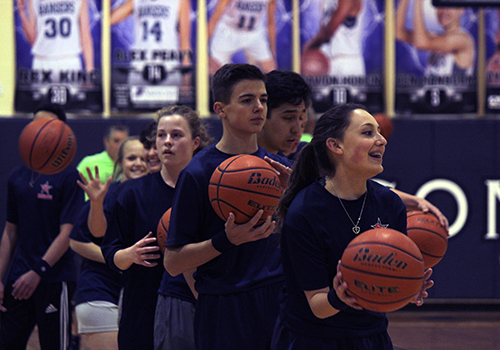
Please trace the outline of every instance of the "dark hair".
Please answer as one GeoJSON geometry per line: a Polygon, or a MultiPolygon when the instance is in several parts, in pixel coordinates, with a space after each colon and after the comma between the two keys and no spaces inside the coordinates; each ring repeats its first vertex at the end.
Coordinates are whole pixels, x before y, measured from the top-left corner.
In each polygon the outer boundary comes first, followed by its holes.
{"type": "Polygon", "coordinates": [[[239,64],[234,63],[230,64],[225,64],[218,70],[216,72],[212,78],[212,91],[214,102],[221,102],[227,104],[229,104],[234,85],[243,80],[260,80],[266,83],[266,77],[258,67],[250,64],[239,64]]]}
{"type": "Polygon", "coordinates": [[[311,142],[302,149],[294,163],[293,170],[288,181],[288,186],[281,199],[277,211],[277,216],[278,228],[282,227],[287,211],[293,200],[300,191],[314,182],[318,177],[328,175],[334,175],[336,170],[334,164],[330,161],[328,149],[326,145],[326,139],[333,138],[343,140],[345,133],[351,122],[352,111],[359,109],[367,110],[363,105],[350,103],[337,105],[326,112],[318,119],[315,126],[311,142]]]}
{"type": "Polygon", "coordinates": [[[67,118],[66,114],[62,107],[58,105],[52,104],[40,104],[35,110],[33,114],[36,115],[38,112],[43,111],[52,113],[56,115],[58,119],[64,122],[66,122],[67,118]]]}
{"type": "Polygon", "coordinates": [[[106,140],[109,140],[110,137],[113,132],[118,131],[124,132],[128,134],[129,132],[129,127],[123,124],[117,124],[115,125],[110,125],[106,130],[106,132],[104,136],[106,140]]]}
{"type": "Polygon", "coordinates": [[[192,135],[193,141],[196,137],[200,137],[200,143],[199,147],[195,150],[193,154],[195,154],[207,146],[212,142],[212,139],[206,130],[205,126],[202,120],[199,116],[196,111],[187,106],[179,105],[174,105],[169,107],[166,107],[156,112],[156,121],[157,125],[162,117],[177,115],[181,116],[186,119],[190,128],[192,135]]]}
{"type": "Polygon", "coordinates": [[[136,136],[132,136],[128,137],[121,143],[117,153],[117,158],[114,164],[113,173],[112,175],[113,181],[119,181],[121,176],[123,173],[123,169],[120,163],[123,163],[124,153],[124,148],[127,143],[133,141],[139,141],[139,138],[136,136]]]}
{"type": "Polygon", "coordinates": [[[157,129],[157,124],[156,120],[153,120],[140,132],[139,139],[146,149],[149,150],[155,142],[156,135],[157,129]]]}
{"type": "Polygon", "coordinates": [[[290,103],[294,105],[298,105],[304,101],[306,109],[310,106],[312,92],[310,87],[302,77],[302,76],[294,72],[288,71],[281,71],[275,70],[266,74],[266,88],[268,95],[268,113],[267,118],[271,118],[271,110],[280,106],[286,103],[290,103]]]}

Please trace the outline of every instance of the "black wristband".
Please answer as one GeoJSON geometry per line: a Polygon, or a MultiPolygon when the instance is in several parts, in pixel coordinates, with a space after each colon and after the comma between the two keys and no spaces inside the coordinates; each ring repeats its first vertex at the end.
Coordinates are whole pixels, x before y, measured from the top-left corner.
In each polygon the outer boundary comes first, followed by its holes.
{"type": "Polygon", "coordinates": [[[334,288],[332,288],[328,293],[327,295],[328,301],[332,307],[333,307],[338,310],[343,311],[347,310],[350,307],[342,301],[338,296],[334,288]]]}
{"type": "Polygon", "coordinates": [[[35,264],[35,266],[31,269],[35,272],[42,278],[50,271],[51,267],[45,260],[41,259],[35,264]]]}
{"type": "Polygon", "coordinates": [[[232,251],[236,246],[230,242],[225,231],[222,231],[212,237],[212,244],[214,248],[218,251],[222,253],[226,253],[232,251]]]}

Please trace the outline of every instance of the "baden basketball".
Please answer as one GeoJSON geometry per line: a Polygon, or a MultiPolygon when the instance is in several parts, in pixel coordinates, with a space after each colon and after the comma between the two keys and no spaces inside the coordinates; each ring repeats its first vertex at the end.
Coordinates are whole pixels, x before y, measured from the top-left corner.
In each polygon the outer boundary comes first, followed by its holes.
{"type": "Polygon", "coordinates": [[[375,114],[374,117],[378,123],[380,127],[380,133],[385,137],[383,138],[389,139],[393,132],[394,128],[393,123],[391,118],[384,114],[380,113],[379,114],[375,114]]]}
{"type": "Polygon", "coordinates": [[[389,312],[402,308],[412,300],[422,288],[424,273],[424,265],[421,253],[416,245],[408,236],[398,231],[387,228],[379,228],[366,231],[352,240],[346,248],[342,256],[340,270],[342,274],[342,279],[348,284],[348,293],[357,299],[359,305],[368,310],[379,312],[389,312]]]}
{"type": "Polygon", "coordinates": [[[435,266],[443,257],[447,249],[448,241],[448,233],[441,225],[437,217],[431,213],[425,213],[421,211],[411,211],[407,213],[407,229],[408,235],[418,246],[423,256],[425,268],[435,266]]]}
{"type": "Polygon", "coordinates": [[[61,120],[52,118],[40,118],[29,123],[23,130],[19,138],[19,148],[20,154],[25,164],[31,169],[36,172],[44,174],[55,174],[65,169],[72,161],[76,153],[76,138],[73,132],[69,126],[61,120]]]}
{"type": "Polygon", "coordinates": [[[236,224],[240,224],[248,222],[261,208],[264,212],[258,224],[263,223],[267,217],[273,215],[277,208],[278,203],[282,193],[282,189],[279,180],[277,171],[263,159],[252,155],[236,155],[224,161],[216,168],[211,177],[209,185],[209,197],[213,208],[217,214],[222,220],[226,221],[230,212],[234,212],[236,224]]]}
{"type": "Polygon", "coordinates": [[[157,243],[159,246],[162,253],[166,252],[165,251],[166,243],[168,235],[168,230],[170,219],[171,212],[171,208],[169,208],[162,216],[158,224],[157,229],[157,243]]]}
{"type": "Polygon", "coordinates": [[[327,57],[318,49],[310,49],[302,52],[301,63],[301,74],[305,76],[321,76],[328,75],[329,71],[329,61],[327,57]]]}

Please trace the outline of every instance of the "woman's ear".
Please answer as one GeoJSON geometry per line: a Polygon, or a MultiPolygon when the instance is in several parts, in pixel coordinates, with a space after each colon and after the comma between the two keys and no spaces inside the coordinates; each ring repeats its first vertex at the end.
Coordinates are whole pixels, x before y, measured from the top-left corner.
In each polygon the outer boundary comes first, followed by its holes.
{"type": "Polygon", "coordinates": [[[328,138],[326,141],[326,144],[327,148],[335,154],[342,154],[343,152],[342,146],[337,139],[332,138],[328,138]]]}

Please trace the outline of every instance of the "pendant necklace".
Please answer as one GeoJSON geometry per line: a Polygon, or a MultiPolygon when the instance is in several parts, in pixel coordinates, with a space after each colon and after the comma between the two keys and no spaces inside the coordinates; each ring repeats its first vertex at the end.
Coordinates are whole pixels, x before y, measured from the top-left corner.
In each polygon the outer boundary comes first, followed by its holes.
{"type": "Polygon", "coordinates": [[[336,195],[339,200],[342,207],[353,225],[352,229],[353,233],[357,235],[358,234],[360,233],[360,228],[358,225],[362,216],[366,200],[367,192],[366,190],[361,210],[358,218],[356,223],[355,224],[345,207],[334,186],[331,178],[330,178],[328,179],[336,195]]]}

